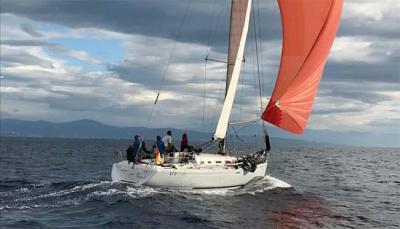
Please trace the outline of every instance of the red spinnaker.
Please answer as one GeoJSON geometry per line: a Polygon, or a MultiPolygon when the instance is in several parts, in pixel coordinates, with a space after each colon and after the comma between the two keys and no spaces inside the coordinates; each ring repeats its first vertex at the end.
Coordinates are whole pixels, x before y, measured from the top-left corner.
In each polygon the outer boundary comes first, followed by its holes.
{"type": "Polygon", "coordinates": [[[339,24],[343,1],[341,0],[278,0],[281,13],[283,32],[283,43],[280,67],[278,76],[272,96],[262,116],[262,119],[290,132],[299,134],[303,133],[312,109],[312,105],[314,100],[329,52],[334,40],[339,24]]]}

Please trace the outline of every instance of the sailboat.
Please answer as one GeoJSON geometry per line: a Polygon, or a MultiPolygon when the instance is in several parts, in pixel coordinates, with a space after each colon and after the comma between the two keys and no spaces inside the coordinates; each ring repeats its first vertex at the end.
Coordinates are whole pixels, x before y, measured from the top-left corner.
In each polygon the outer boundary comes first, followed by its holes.
{"type": "MultiPolygon", "coordinates": [[[[268,162],[267,155],[270,148],[268,135],[266,133],[264,149],[241,156],[226,155],[226,139],[230,115],[239,81],[252,9],[252,0],[231,0],[229,45],[228,54],[225,99],[212,142],[218,143],[220,149],[213,153],[207,152],[176,152],[171,154],[161,166],[156,159],[147,159],[133,165],[124,160],[113,164],[111,175],[113,181],[177,189],[212,189],[219,188],[226,189],[242,187],[253,180],[263,178],[266,174],[268,162]]],[[[282,129],[295,134],[302,134],[306,126],[322,75],[327,58],[338,28],[343,4],[342,0],[278,0],[281,16],[283,36],[282,51],[279,70],[275,86],[271,97],[265,109],[260,118],[282,129]]]]}

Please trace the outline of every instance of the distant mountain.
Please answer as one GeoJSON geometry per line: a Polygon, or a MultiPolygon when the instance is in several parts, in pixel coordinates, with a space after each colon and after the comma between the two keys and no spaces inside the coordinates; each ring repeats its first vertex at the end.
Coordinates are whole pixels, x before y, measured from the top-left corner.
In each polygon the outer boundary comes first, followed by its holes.
{"type": "MultiPolygon", "coordinates": [[[[287,132],[272,126],[269,126],[268,129],[270,136],[287,139],[296,140],[309,141],[321,143],[328,143],[338,145],[351,145],[355,146],[378,147],[387,147],[400,148],[400,129],[398,134],[378,134],[366,132],[361,132],[356,130],[343,132],[332,130],[324,130],[306,129],[303,135],[299,135],[291,134],[287,132]]],[[[252,132],[256,132],[255,128],[251,129],[247,129],[247,133],[252,132]]]]}
{"type": "Polygon", "coordinates": [[[320,142],[328,142],[336,144],[355,145],[360,146],[364,146],[371,147],[369,146],[387,147],[400,148],[400,130],[398,134],[378,134],[361,132],[357,131],[352,131],[344,132],[325,130],[313,130],[311,131],[306,131],[304,135],[301,139],[306,140],[310,140],[320,142]]]}
{"type": "MultiPolygon", "coordinates": [[[[158,135],[164,136],[168,130],[172,130],[175,139],[179,139],[183,133],[187,133],[192,141],[207,141],[211,139],[212,134],[203,132],[189,130],[185,130],[173,128],[157,128],[135,127],[118,127],[107,125],[103,123],[87,119],[57,123],[45,121],[29,121],[13,119],[0,119],[0,135],[3,136],[26,137],[48,137],[71,138],[96,138],[119,139],[126,139],[131,138],[135,134],[140,134],[143,139],[154,139],[158,135]]],[[[289,146],[303,146],[311,143],[299,140],[290,140],[282,138],[271,138],[271,144],[274,146],[282,145],[289,146]]],[[[255,136],[243,134],[239,137],[248,141],[254,141],[255,136]]],[[[234,141],[241,141],[237,138],[230,138],[234,141]]],[[[257,140],[261,140],[259,136],[257,140]]]]}
{"type": "MultiPolygon", "coordinates": [[[[177,139],[185,132],[189,134],[191,140],[204,141],[210,140],[212,134],[204,132],[171,128],[157,128],[135,127],[116,127],[92,120],[86,119],[74,121],[57,123],[45,121],[28,121],[13,119],[0,119],[0,135],[5,136],[42,137],[88,138],[99,138],[122,139],[132,138],[132,134],[139,134],[145,139],[155,139],[155,136],[159,135],[163,136],[168,130],[172,130],[177,139]]],[[[398,135],[375,135],[353,131],[354,132],[340,132],[325,130],[307,130],[304,135],[292,135],[270,126],[269,131],[272,143],[280,145],[301,145],[321,143],[328,143],[340,145],[374,146],[395,147],[400,147],[400,140],[398,135]]],[[[254,134],[261,135],[260,128],[252,127],[240,133],[240,138],[250,140],[254,140],[254,134]]]]}
{"type": "Polygon", "coordinates": [[[66,122],[56,123],[45,121],[28,121],[13,119],[2,119],[0,122],[0,134],[3,136],[14,136],[37,137],[57,137],[80,138],[106,138],[117,139],[132,138],[132,134],[139,134],[146,139],[153,139],[158,135],[164,135],[168,130],[172,130],[175,136],[180,136],[186,131],[192,139],[201,140],[206,140],[210,139],[211,134],[208,133],[170,128],[157,128],[135,127],[117,127],[108,125],[92,120],[85,119],[81,120],[66,122]]]}

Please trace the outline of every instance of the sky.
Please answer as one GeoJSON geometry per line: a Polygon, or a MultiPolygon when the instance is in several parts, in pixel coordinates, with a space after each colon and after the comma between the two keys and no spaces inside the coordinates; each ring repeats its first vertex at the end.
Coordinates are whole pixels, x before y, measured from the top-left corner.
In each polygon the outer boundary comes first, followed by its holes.
{"type": "MultiPolygon", "coordinates": [[[[0,42],[1,118],[11,118],[59,122],[81,119],[93,119],[107,124],[119,126],[173,127],[213,132],[223,101],[226,65],[216,62],[204,62],[205,57],[220,60],[226,60],[230,2],[222,0],[134,0],[130,1],[84,0],[1,0],[1,38],[0,42]],[[153,106],[158,90],[160,94],[157,105],[153,106]]],[[[390,136],[391,141],[400,138],[400,36],[399,23],[400,0],[345,0],[341,24],[327,63],[306,133],[317,133],[331,131],[340,134],[361,134],[367,143],[376,136],[390,136]]],[[[256,27],[261,36],[260,55],[264,105],[271,94],[279,66],[281,46],[281,23],[277,1],[254,0],[256,16],[256,27]]],[[[254,85],[254,75],[256,68],[254,53],[254,29],[251,25],[247,42],[244,65],[231,119],[240,120],[253,119],[260,115],[259,97],[254,85]]]]}

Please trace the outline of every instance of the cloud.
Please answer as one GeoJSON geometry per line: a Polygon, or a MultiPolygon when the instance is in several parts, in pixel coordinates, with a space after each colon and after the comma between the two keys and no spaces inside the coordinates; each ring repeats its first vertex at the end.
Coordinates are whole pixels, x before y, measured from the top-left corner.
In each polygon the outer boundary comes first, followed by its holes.
{"type": "Polygon", "coordinates": [[[24,66],[31,65],[37,65],[43,68],[53,68],[53,63],[51,60],[42,58],[34,54],[29,53],[25,50],[17,48],[4,45],[2,45],[1,48],[1,60],[4,65],[10,64],[11,65],[26,65],[24,66]]]}
{"type": "Polygon", "coordinates": [[[397,28],[397,22],[400,18],[399,14],[397,13],[400,9],[400,5],[399,1],[393,0],[378,1],[370,0],[355,0],[351,1],[344,1],[343,13],[340,31],[339,30],[339,35],[352,36],[375,36],[395,39],[399,37],[400,32],[397,28]]]}
{"type": "Polygon", "coordinates": [[[14,46],[44,46],[49,45],[49,43],[45,41],[41,40],[31,40],[33,39],[26,40],[22,40],[18,39],[20,40],[3,40],[2,39],[1,44],[5,45],[14,46]]]}
{"type": "MultiPolygon", "coordinates": [[[[229,1],[216,1],[212,0],[196,1],[188,1],[184,3],[178,0],[161,1],[155,0],[121,1],[115,2],[103,1],[99,1],[95,4],[91,1],[72,1],[62,0],[56,1],[46,0],[38,2],[26,2],[7,0],[2,1],[2,12],[16,14],[29,18],[33,20],[56,23],[69,27],[76,28],[98,28],[128,34],[138,34],[151,37],[172,38],[180,37],[178,41],[207,44],[207,37],[210,33],[210,27],[212,30],[212,44],[225,45],[225,39],[228,32],[228,28],[230,8],[229,1]],[[186,10],[189,16],[183,24],[181,36],[177,36],[178,27],[181,23],[184,17],[186,10]],[[210,17],[210,12],[214,12],[214,16],[210,17]]],[[[280,37],[280,18],[277,3],[255,1],[259,6],[260,19],[265,29],[263,33],[265,37],[272,38],[280,37]],[[272,32],[266,32],[269,30],[273,30],[272,32]]]]}
{"type": "Polygon", "coordinates": [[[51,51],[63,54],[63,55],[77,59],[91,64],[101,64],[102,62],[90,56],[87,52],[80,50],[76,50],[68,49],[60,45],[49,45],[47,48],[51,51]]]}
{"type": "Polygon", "coordinates": [[[399,61],[400,53],[400,48],[397,40],[391,39],[374,38],[368,37],[362,37],[352,36],[350,37],[339,37],[335,39],[335,42],[330,55],[330,60],[337,62],[362,62],[370,64],[381,64],[385,62],[399,61]]]}
{"type": "MultiPolygon", "coordinates": [[[[31,46],[35,47],[36,46],[41,46],[52,52],[62,54],[68,57],[70,57],[92,64],[102,64],[102,62],[90,56],[87,52],[80,50],[75,50],[66,48],[61,45],[56,44],[52,43],[42,40],[5,40],[0,42],[2,46],[2,48],[7,50],[7,46],[13,47],[20,46],[28,47],[31,46]]],[[[29,58],[33,61],[34,56],[30,55],[30,57],[27,56],[23,57],[19,57],[20,59],[22,58],[26,59],[29,58]]],[[[6,56],[7,54],[3,55],[6,56]]]]}
{"type": "MultiPolygon", "coordinates": [[[[315,115],[310,119],[309,127],[312,129],[323,129],[341,131],[352,131],[356,130],[360,132],[366,132],[378,134],[382,134],[393,133],[393,128],[384,128],[384,125],[376,125],[376,123],[395,123],[398,121],[399,103],[395,101],[387,101],[374,104],[365,104],[351,99],[335,98],[322,98],[317,101],[315,110],[319,111],[319,107],[324,106],[339,110],[339,112],[335,112],[315,115]],[[352,110],[345,112],[340,112],[343,108],[341,107],[347,107],[350,109],[352,107],[360,109],[359,113],[352,110]]],[[[398,124],[394,125],[398,127],[398,124]]]]}
{"type": "Polygon", "coordinates": [[[20,25],[22,30],[32,36],[32,37],[39,38],[43,37],[43,35],[35,30],[32,25],[27,23],[24,23],[20,25]]]}

